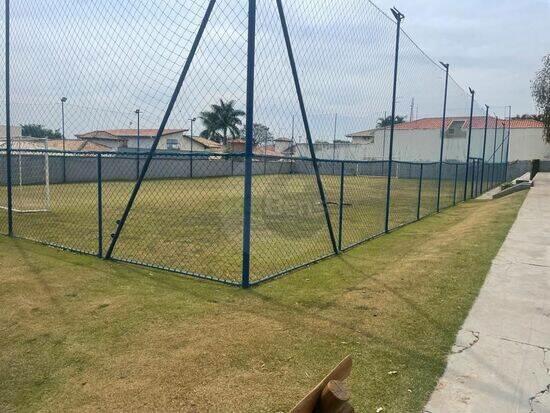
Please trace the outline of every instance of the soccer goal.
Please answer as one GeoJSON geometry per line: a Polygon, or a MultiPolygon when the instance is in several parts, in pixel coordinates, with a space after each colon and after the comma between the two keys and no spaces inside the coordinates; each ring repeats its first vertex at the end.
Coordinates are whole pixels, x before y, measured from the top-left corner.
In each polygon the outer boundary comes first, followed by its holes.
{"type": "MultiPolygon", "coordinates": [[[[11,170],[12,192],[12,211],[20,213],[46,212],[50,210],[50,182],[48,144],[47,138],[16,137],[11,139],[11,170]]],[[[0,156],[4,158],[0,174],[0,184],[5,188],[7,184],[6,157],[7,141],[3,137],[0,141],[0,156]]],[[[6,191],[0,197],[0,208],[8,209],[6,191]]]]}

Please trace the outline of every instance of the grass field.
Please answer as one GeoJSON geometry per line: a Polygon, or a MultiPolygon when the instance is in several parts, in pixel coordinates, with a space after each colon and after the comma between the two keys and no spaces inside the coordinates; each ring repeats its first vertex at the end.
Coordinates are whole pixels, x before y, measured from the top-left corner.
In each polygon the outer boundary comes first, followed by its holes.
{"type": "Polygon", "coordinates": [[[30,242],[0,237],[0,257],[2,264],[0,287],[0,411],[103,411],[266,412],[287,412],[329,369],[348,353],[355,359],[350,385],[357,412],[372,412],[383,406],[383,412],[420,412],[442,371],[456,334],[482,284],[489,267],[517,213],[525,194],[519,193],[495,201],[470,201],[374,240],[343,254],[250,290],[233,289],[201,281],[179,279],[161,271],[110,262],[45,247],[30,242]]]}
{"type": "MultiPolygon", "coordinates": [[[[241,271],[243,177],[217,177],[212,178],[145,181],[114,253],[115,257],[198,273],[239,282],[241,271]]],[[[322,208],[313,175],[260,175],[253,178],[252,252],[251,281],[307,262],[332,252],[322,208]]],[[[14,213],[14,231],[17,236],[57,244],[92,253],[98,251],[97,183],[51,185],[51,212],[27,214],[14,213]]],[[[386,200],[386,178],[369,176],[346,176],[344,186],[343,247],[355,243],[383,232],[386,200]]],[[[395,227],[416,220],[418,200],[418,179],[400,179],[392,180],[390,227],[395,227]]],[[[134,184],[133,182],[103,182],[103,248],[106,248],[134,184]]],[[[323,175],[323,181],[326,189],[334,232],[338,234],[340,176],[323,175]]],[[[436,207],[437,181],[423,179],[420,216],[434,212],[436,207]]],[[[14,200],[24,205],[37,198],[38,186],[14,187],[14,200]]],[[[443,181],[442,194],[442,207],[452,204],[452,181],[443,181]]],[[[5,233],[5,211],[1,211],[0,221],[5,233]]]]}

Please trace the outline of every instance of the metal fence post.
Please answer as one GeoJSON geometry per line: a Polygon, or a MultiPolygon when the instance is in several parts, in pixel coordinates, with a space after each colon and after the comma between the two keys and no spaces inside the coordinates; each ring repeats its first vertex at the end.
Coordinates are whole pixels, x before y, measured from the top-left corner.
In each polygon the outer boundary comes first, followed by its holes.
{"type": "Polygon", "coordinates": [[[485,166],[486,148],[487,132],[488,122],[489,110],[489,106],[485,104],[486,110],[484,128],[483,146],[482,153],[482,159],[481,180],[481,192],[483,192],[484,172],[485,166]]]}
{"type": "Polygon", "coordinates": [[[246,112],[246,132],[245,155],[244,197],[243,212],[243,239],[242,262],[242,287],[247,289],[250,285],[250,259],[251,221],[252,199],[252,164],[254,123],[254,101],[255,47],[256,0],[249,0],[248,20],[247,73],[246,112]]]}
{"type": "Polygon", "coordinates": [[[13,236],[13,214],[12,183],[11,158],[12,153],[11,142],[11,135],[10,94],[10,4],[9,0],[5,0],[5,87],[6,133],[6,160],[7,200],[7,209],[8,231],[9,237],[13,236]]]}
{"type": "Polygon", "coordinates": [[[464,191],[463,200],[466,201],[467,197],[468,176],[469,172],[470,154],[471,145],[472,127],[473,115],[473,111],[475,92],[473,89],[469,88],[471,95],[470,113],[469,118],[469,127],[468,136],[467,151],[466,164],[465,168],[464,191]]]}
{"type": "Polygon", "coordinates": [[[453,205],[456,205],[456,193],[457,189],[458,173],[458,164],[459,163],[455,164],[455,174],[454,183],[453,200],[453,205]]]}
{"type": "Polygon", "coordinates": [[[282,0],[277,0],[276,2],[286,47],[292,73],[295,88],[302,117],[306,137],[315,174],[316,180],[321,202],[323,208],[331,245],[335,254],[339,252],[331,221],[322,181],[321,179],[310,128],[301,88],[299,80],[293,52],[283,7],[282,0]]]}
{"type": "Polygon", "coordinates": [[[504,173],[504,177],[505,181],[508,181],[508,161],[509,151],[511,132],[511,106],[509,106],[508,123],[508,132],[506,142],[507,142],[506,147],[505,158],[504,173]]]}
{"type": "Polygon", "coordinates": [[[102,190],[102,156],[100,152],[97,155],[97,207],[98,229],[98,251],[97,255],[101,258],[103,255],[103,213],[102,190]]]}
{"type": "Polygon", "coordinates": [[[479,159],[477,161],[476,171],[475,188],[475,195],[476,199],[479,194],[479,185],[482,168],[482,161],[483,160],[479,159]]]}
{"type": "Polygon", "coordinates": [[[417,220],[421,219],[420,218],[421,198],[422,190],[423,170],[423,165],[421,162],[420,167],[419,186],[418,194],[417,207],[417,220]]]}
{"type": "Polygon", "coordinates": [[[395,50],[393,80],[391,121],[390,128],[390,141],[389,145],[388,168],[386,195],[385,228],[385,232],[389,232],[389,220],[391,196],[391,180],[393,156],[393,145],[395,124],[397,83],[398,73],[399,49],[401,27],[401,23],[405,16],[395,8],[392,8],[391,11],[395,18],[397,23],[396,28],[396,35],[395,50]]]}
{"type": "Polygon", "coordinates": [[[500,184],[504,182],[503,177],[504,165],[503,167],[504,152],[504,148],[505,134],[506,126],[504,121],[502,124],[503,128],[502,135],[502,139],[500,147],[501,152],[500,159],[500,169],[499,174],[500,184]]]}
{"type": "Polygon", "coordinates": [[[62,159],[63,183],[67,182],[66,181],[66,152],[65,125],[65,106],[64,106],[67,99],[66,97],[62,97],[61,100],[62,125],[62,146],[63,154],[62,159]]]}
{"type": "Polygon", "coordinates": [[[134,187],[124,211],[121,217],[117,222],[117,227],[105,255],[106,260],[110,258],[129,214],[132,208],[142,183],[152,159],[170,116],[182,86],[190,67],[216,1],[217,0],[210,0],[192,45],[187,59],[186,60],[177,83],[154,140],[144,164],[141,170],[140,175],[134,187]]]}
{"type": "Polygon", "coordinates": [[[476,157],[474,160],[473,158],[472,173],[472,181],[471,186],[470,197],[471,199],[475,198],[476,192],[476,185],[477,185],[479,161],[476,157]]]}
{"type": "Polygon", "coordinates": [[[139,179],[140,165],[140,140],[141,136],[140,123],[140,117],[141,113],[140,109],[136,109],[134,112],[137,116],[137,136],[136,141],[137,145],[136,158],[136,179],[139,179]]]}
{"type": "Polygon", "coordinates": [[[495,184],[494,173],[495,175],[495,165],[497,148],[496,146],[498,130],[498,116],[496,116],[495,119],[495,129],[494,138],[493,153],[492,157],[493,157],[491,173],[491,188],[494,188],[495,184]]]}
{"type": "Polygon", "coordinates": [[[476,164],[475,181],[474,198],[478,198],[477,197],[479,193],[479,181],[481,172],[481,168],[482,160],[478,158],[477,160],[476,158],[476,164]]]}
{"type": "Polygon", "coordinates": [[[343,219],[344,197],[344,186],[345,166],[345,162],[343,161],[341,162],[340,181],[340,186],[339,209],[339,213],[338,246],[339,251],[343,250],[342,249],[343,224],[343,219]]]}
{"type": "Polygon", "coordinates": [[[447,96],[448,88],[449,68],[449,64],[441,62],[440,63],[445,69],[446,74],[445,75],[444,101],[443,106],[443,110],[441,131],[440,154],[439,160],[438,183],[437,200],[437,204],[436,211],[439,212],[440,210],[441,183],[442,177],[442,168],[444,145],[444,140],[446,125],[446,118],[447,96]]]}
{"type": "Polygon", "coordinates": [[[507,143],[505,155],[505,181],[508,181],[508,175],[509,153],[510,139],[510,135],[511,131],[510,129],[508,135],[507,139],[507,143]]]}

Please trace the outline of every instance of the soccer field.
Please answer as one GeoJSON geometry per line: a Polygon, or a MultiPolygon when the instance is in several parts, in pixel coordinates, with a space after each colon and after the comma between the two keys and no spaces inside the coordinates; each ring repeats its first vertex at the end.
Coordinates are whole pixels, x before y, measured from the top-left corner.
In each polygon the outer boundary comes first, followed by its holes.
{"type": "MultiPolygon", "coordinates": [[[[115,249],[112,257],[236,282],[240,282],[242,255],[243,176],[145,181],[115,249]]],[[[333,253],[314,175],[257,175],[253,177],[251,260],[251,282],[333,253]]],[[[51,204],[49,212],[14,213],[14,232],[16,236],[35,240],[95,254],[99,251],[98,183],[50,184],[51,204]]],[[[342,221],[342,249],[384,232],[387,179],[382,176],[345,176],[342,221]]],[[[105,251],[135,182],[102,182],[102,247],[105,251]]],[[[390,229],[416,220],[419,194],[419,179],[393,178],[392,183],[390,229]]],[[[333,229],[338,242],[340,205],[340,175],[323,175],[333,229]]],[[[435,212],[438,181],[423,179],[420,201],[420,217],[435,212]]],[[[36,195],[37,186],[14,187],[14,201],[22,203],[36,195]]],[[[452,204],[454,186],[452,181],[442,181],[442,207],[452,204]]],[[[3,209],[0,216],[2,232],[6,232],[6,213],[3,209]]]]}

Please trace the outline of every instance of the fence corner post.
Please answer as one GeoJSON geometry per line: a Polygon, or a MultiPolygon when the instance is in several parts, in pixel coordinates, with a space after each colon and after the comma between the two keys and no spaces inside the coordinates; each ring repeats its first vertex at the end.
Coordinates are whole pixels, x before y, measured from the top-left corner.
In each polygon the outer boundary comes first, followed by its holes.
{"type": "Polygon", "coordinates": [[[98,249],[97,256],[102,259],[103,256],[103,213],[102,190],[102,157],[101,153],[97,153],[97,207],[98,229],[98,249]]]}
{"type": "Polygon", "coordinates": [[[6,165],[7,195],[7,209],[8,231],[8,236],[13,237],[13,213],[12,182],[11,159],[12,152],[11,143],[11,122],[10,111],[11,107],[10,94],[10,1],[6,0],[5,3],[5,107],[6,129],[6,165]]]}
{"type": "Polygon", "coordinates": [[[242,258],[242,273],[241,288],[250,288],[250,263],[251,259],[250,252],[251,230],[252,190],[252,164],[253,136],[254,130],[253,126],[254,118],[254,85],[255,63],[255,50],[256,0],[249,0],[248,18],[247,59],[246,121],[245,163],[244,190],[243,215],[243,235],[242,258]]]}

